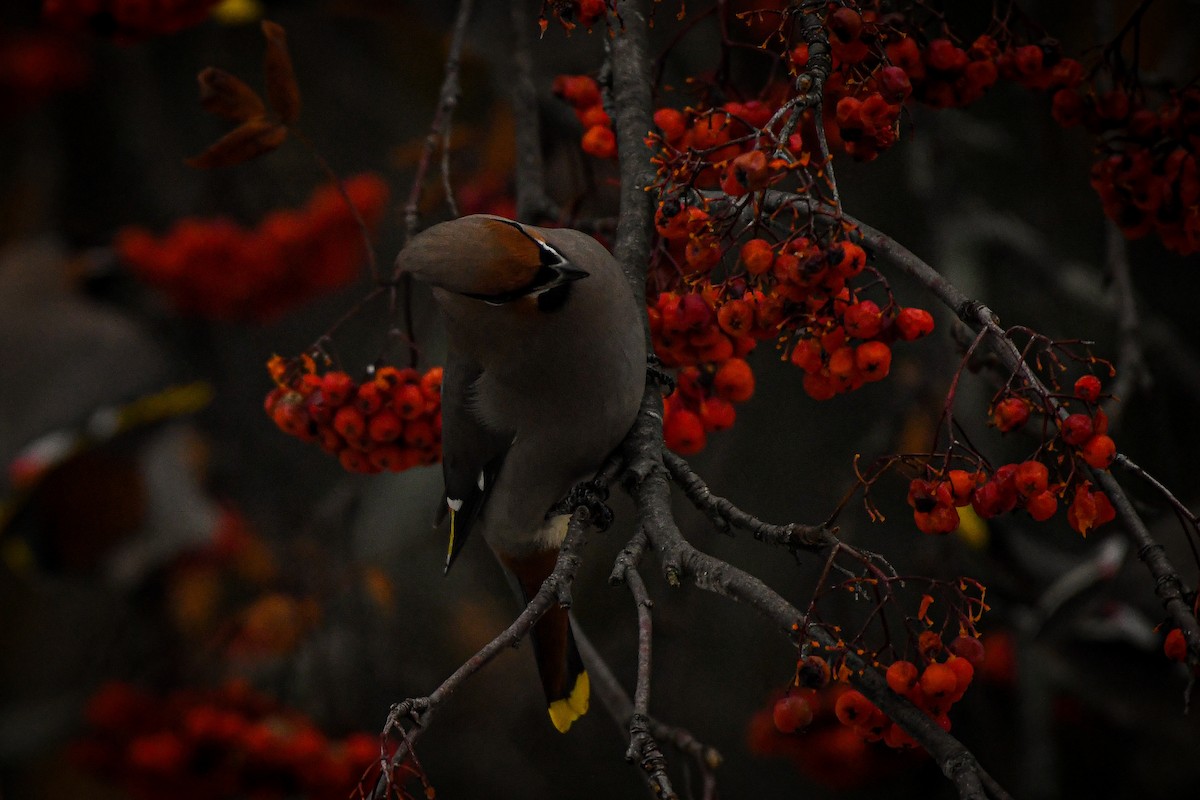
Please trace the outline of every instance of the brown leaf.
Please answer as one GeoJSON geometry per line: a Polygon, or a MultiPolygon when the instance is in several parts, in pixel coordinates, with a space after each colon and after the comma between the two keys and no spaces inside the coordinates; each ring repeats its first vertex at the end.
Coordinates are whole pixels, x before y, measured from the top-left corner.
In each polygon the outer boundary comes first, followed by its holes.
{"type": "Polygon", "coordinates": [[[260,117],[247,121],[219,140],[202,153],[185,162],[194,168],[207,169],[228,166],[241,163],[273,150],[282,144],[287,135],[287,127],[260,117]]]}
{"type": "Polygon", "coordinates": [[[262,23],[262,29],[267,41],[265,57],[265,71],[268,102],[284,124],[293,124],[299,117],[301,105],[299,90],[287,46],[286,34],[282,26],[265,19],[262,23]]]}
{"type": "Polygon", "coordinates": [[[208,67],[199,73],[200,99],[203,109],[215,115],[241,122],[265,115],[266,111],[262,100],[257,93],[234,75],[213,67],[208,67]]]}

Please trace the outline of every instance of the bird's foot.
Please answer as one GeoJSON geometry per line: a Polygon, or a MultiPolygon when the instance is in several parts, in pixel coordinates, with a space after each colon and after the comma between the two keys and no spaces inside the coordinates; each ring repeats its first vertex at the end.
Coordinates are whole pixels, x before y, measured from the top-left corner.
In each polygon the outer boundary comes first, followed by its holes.
{"type": "Polygon", "coordinates": [[[607,485],[597,480],[589,480],[577,484],[563,501],[551,510],[550,515],[573,514],[577,508],[585,508],[589,513],[591,523],[602,532],[610,527],[614,519],[613,513],[606,503],[609,496],[607,485]]]}
{"type": "Polygon", "coordinates": [[[674,377],[662,367],[662,361],[654,354],[652,353],[647,356],[647,375],[648,379],[660,388],[665,390],[664,394],[670,394],[676,389],[676,382],[674,377]]]}

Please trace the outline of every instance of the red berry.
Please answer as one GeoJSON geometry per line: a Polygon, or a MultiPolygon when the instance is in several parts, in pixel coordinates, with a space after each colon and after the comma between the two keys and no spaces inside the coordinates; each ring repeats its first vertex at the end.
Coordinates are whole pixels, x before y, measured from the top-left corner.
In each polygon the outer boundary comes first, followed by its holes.
{"type": "Polygon", "coordinates": [[[377,442],[391,442],[400,436],[404,427],[404,423],[398,415],[389,409],[381,409],[371,416],[368,423],[368,433],[371,439],[377,442]]]}
{"type": "Polygon", "coordinates": [[[931,314],[923,309],[915,308],[904,308],[898,313],[895,324],[902,340],[910,341],[929,334],[934,329],[934,322],[931,314]]]}
{"type": "Polygon", "coordinates": [[[700,418],[704,427],[705,431],[718,431],[730,428],[736,420],[736,411],[733,405],[727,401],[718,397],[710,397],[703,400],[700,406],[700,418]]]}
{"type": "Polygon", "coordinates": [[[1079,413],[1074,413],[1065,418],[1062,423],[1061,434],[1064,441],[1069,445],[1077,447],[1084,443],[1094,435],[1092,419],[1087,415],[1079,413]]]}
{"type": "Polygon", "coordinates": [[[773,720],[776,727],[781,733],[792,733],[799,729],[805,728],[812,722],[814,715],[814,710],[811,704],[806,698],[796,695],[789,695],[779,699],[775,704],[773,710],[773,720]]]}
{"type": "Polygon", "coordinates": [[[687,131],[686,118],[682,112],[671,108],[664,108],[656,110],[653,116],[654,124],[663,132],[664,136],[669,143],[674,144],[682,140],[687,131]]]}
{"type": "Polygon", "coordinates": [[[981,640],[975,637],[963,635],[955,638],[950,644],[948,649],[957,656],[970,662],[974,667],[983,663],[985,654],[984,646],[981,640]]]}
{"type": "Polygon", "coordinates": [[[616,140],[614,132],[608,127],[601,125],[594,125],[586,131],[581,141],[581,146],[584,152],[595,157],[605,159],[616,156],[616,140]]]}
{"type": "Polygon", "coordinates": [[[854,352],[855,365],[865,381],[872,382],[881,380],[887,376],[890,369],[892,353],[888,345],[879,341],[868,341],[859,345],[854,352]]]}
{"type": "Polygon", "coordinates": [[[705,447],[706,439],[703,425],[699,416],[692,412],[685,409],[678,409],[665,416],[664,423],[664,443],[671,449],[683,455],[692,455],[698,453],[705,447]]]}
{"type": "Polygon", "coordinates": [[[1084,443],[1080,450],[1080,455],[1087,464],[1096,469],[1108,469],[1117,454],[1115,443],[1108,435],[1094,435],[1084,443]]]}
{"type": "Polygon", "coordinates": [[[848,690],[839,696],[835,705],[835,713],[838,720],[849,727],[869,721],[876,709],[874,705],[863,695],[856,690],[848,690]]]}
{"type": "Polygon", "coordinates": [[[770,244],[765,239],[755,238],[745,243],[740,250],[740,258],[748,273],[752,275],[760,275],[770,270],[774,260],[774,253],[770,244]]]}
{"type": "Polygon", "coordinates": [[[1074,392],[1077,397],[1090,403],[1094,403],[1098,400],[1101,390],[1101,382],[1095,375],[1084,375],[1077,380],[1074,385],[1074,392]]]}
{"type": "Polygon", "coordinates": [[[931,659],[943,650],[943,643],[941,638],[936,632],[930,631],[923,631],[918,638],[918,650],[923,658],[927,659],[931,659]]]}
{"type": "Polygon", "coordinates": [[[1025,425],[1030,415],[1030,406],[1024,399],[1013,397],[1008,397],[997,403],[993,410],[991,417],[992,424],[1003,432],[1010,432],[1025,425]]]}
{"type": "Polygon", "coordinates": [[[419,386],[411,383],[397,386],[392,395],[391,404],[393,409],[402,420],[412,420],[422,415],[425,411],[427,403],[426,397],[419,386]]]}
{"type": "Polygon", "coordinates": [[[896,661],[887,668],[886,675],[887,683],[894,693],[908,695],[917,684],[919,677],[919,671],[914,663],[907,661],[896,661]]]}
{"type": "Polygon", "coordinates": [[[1029,497],[1046,489],[1048,484],[1049,472],[1045,465],[1037,461],[1026,461],[1017,466],[1014,476],[1014,484],[1019,494],[1024,497],[1029,497]]]}
{"type": "Polygon", "coordinates": [[[353,406],[342,406],[335,415],[333,424],[334,430],[343,437],[349,440],[360,440],[366,434],[366,423],[363,413],[357,408],[353,406]]]}
{"type": "Polygon", "coordinates": [[[925,694],[933,698],[940,698],[954,693],[958,684],[958,677],[954,670],[944,664],[935,662],[928,665],[922,673],[919,682],[921,687],[925,694]]]}
{"type": "Polygon", "coordinates": [[[717,395],[731,402],[740,403],[750,399],[754,392],[755,384],[753,373],[748,363],[741,359],[731,358],[718,369],[713,382],[713,389],[717,395]]]}
{"type": "Polygon", "coordinates": [[[1026,510],[1035,521],[1041,522],[1050,519],[1057,511],[1058,502],[1055,494],[1047,489],[1030,495],[1026,503],[1026,510]]]}
{"type": "Polygon", "coordinates": [[[866,300],[847,307],[843,314],[843,325],[850,336],[861,339],[872,339],[878,335],[883,325],[883,316],[877,304],[870,300],[866,300]]]}
{"type": "Polygon", "coordinates": [[[372,415],[382,407],[385,397],[383,390],[373,382],[359,385],[354,402],[355,407],[365,415],[372,415]]]}
{"type": "Polygon", "coordinates": [[[1169,659],[1180,662],[1186,661],[1187,657],[1187,647],[1185,638],[1181,629],[1176,628],[1170,631],[1167,636],[1164,643],[1164,653],[1169,659]]]}

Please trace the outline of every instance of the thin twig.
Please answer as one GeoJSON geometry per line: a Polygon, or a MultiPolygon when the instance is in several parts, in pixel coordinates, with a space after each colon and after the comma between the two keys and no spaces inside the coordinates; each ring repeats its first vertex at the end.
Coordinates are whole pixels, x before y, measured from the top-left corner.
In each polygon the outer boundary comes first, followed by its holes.
{"type": "Polygon", "coordinates": [[[522,221],[536,223],[541,216],[547,216],[550,203],[545,190],[545,173],[541,145],[537,92],[535,85],[530,31],[534,18],[529,12],[528,3],[521,0],[512,0],[510,6],[513,41],[514,80],[512,90],[512,102],[514,118],[516,158],[515,190],[516,194],[517,218],[522,221]]]}
{"type": "Polygon", "coordinates": [[[750,532],[758,540],[786,547],[795,554],[801,550],[814,553],[819,552],[826,547],[837,544],[836,529],[829,529],[821,525],[806,525],[798,523],[778,525],[765,522],[733,505],[728,499],[713,494],[700,476],[695,473],[683,458],[669,451],[663,450],[663,461],[675,482],[698,509],[704,511],[722,531],[727,530],[731,526],[750,532]]]}
{"type": "MultiPolygon", "coordinates": [[[[460,91],[459,76],[465,33],[472,12],[473,0],[461,0],[457,15],[455,19],[437,108],[424,142],[414,178],[405,206],[405,242],[409,241],[416,232],[419,222],[419,205],[432,156],[441,142],[446,150],[443,137],[448,135],[453,114],[458,102],[460,91]]],[[[447,201],[454,213],[452,191],[447,191],[447,201]]],[[[443,176],[448,183],[448,175],[443,176]]]]}

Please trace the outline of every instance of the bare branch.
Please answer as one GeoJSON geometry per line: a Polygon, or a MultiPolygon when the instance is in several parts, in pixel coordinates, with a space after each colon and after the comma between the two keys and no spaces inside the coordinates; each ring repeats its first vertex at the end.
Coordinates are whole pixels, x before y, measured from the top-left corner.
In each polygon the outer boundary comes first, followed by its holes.
{"type": "MultiPolygon", "coordinates": [[[[459,76],[465,33],[472,12],[473,0],[461,0],[453,28],[438,105],[424,142],[411,189],[405,205],[405,243],[416,233],[419,222],[419,205],[432,155],[440,144],[446,149],[445,137],[449,134],[451,121],[458,102],[460,91],[459,76]]],[[[453,214],[457,215],[449,185],[447,153],[443,153],[443,180],[447,187],[447,199],[453,214]]]]}
{"type": "MultiPolygon", "coordinates": [[[[958,317],[975,331],[987,329],[993,349],[1006,368],[1020,375],[1049,405],[1061,419],[1069,413],[1053,396],[1022,358],[1020,350],[1007,338],[994,313],[983,303],[969,298],[943,276],[893,239],[866,224],[847,217],[857,228],[863,239],[879,256],[898,269],[916,279],[956,313],[958,317]]],[[[1089,468],[1091,478],[1107,495],[1137,549],[1138,557],[1145,563],[1155,581],[1155,591],[1172,620],[1183,632],[1190,651],[1200,658],[1200,625],[1184,595],[1189,593],[1160,543],[1154,538],[1113,475],[1107,471],[1089,468]]]]}
{"type": "Polygon", "coordinates": [[[816,553],[828,546],[839,544],[835,529],[829,529],[822,525],[806,525],[798,523],[778,525],[765,522],[733,505],[728,499],[713,494],[700,476],[695,473],[683,458],[669,451],[663,451],[664,463],[675,482],[698,509],[705,512],[720,531],[729,532],[730,526],[751,532],[756,539],[787,548],[797,555],[800,550],[816,553]]]}

